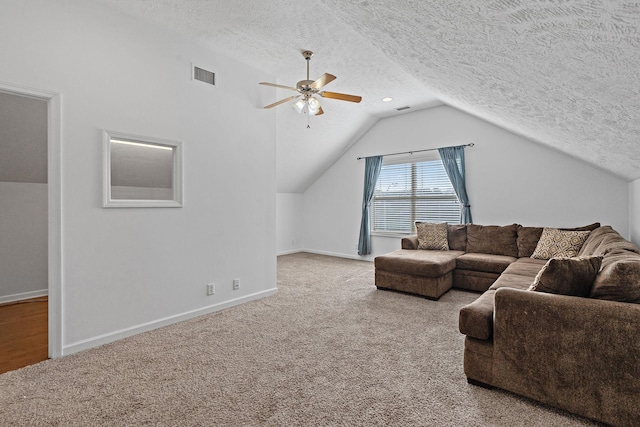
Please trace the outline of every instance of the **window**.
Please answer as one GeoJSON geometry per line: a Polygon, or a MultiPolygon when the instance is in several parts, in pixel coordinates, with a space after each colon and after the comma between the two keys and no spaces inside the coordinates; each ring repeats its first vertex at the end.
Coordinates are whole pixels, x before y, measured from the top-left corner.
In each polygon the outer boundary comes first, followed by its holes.
{"type": "Polygon", "coordinates": [[[401,158],[385,158],[375,189],[372,205],[372,227],[374,232],[381,232],[409,234],[415,232],[415,221],[459,223],[461,210],[461,206],[444,168],[437,151],[423,153],[401,158]]]}

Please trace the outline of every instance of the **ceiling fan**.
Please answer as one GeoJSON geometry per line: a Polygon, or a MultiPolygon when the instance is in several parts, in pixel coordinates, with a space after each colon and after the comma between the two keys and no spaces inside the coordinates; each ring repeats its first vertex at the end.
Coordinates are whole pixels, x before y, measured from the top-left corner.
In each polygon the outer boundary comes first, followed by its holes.
{"type": "Polygon", "coordinates": [[[319,90],[337,78],[333,75],[328,73],[324,74],[314,81],[309,80],[309,66],[310,60],[313,55],[312,51],[305,50],[301,52],[307,63],[307,73],[306,80],[302,80],[297,83],[295,87],[286,86],[272,83],[260,82],[259,84],[298,92],[298,95],[294,95],[268,105],[263,108],[269,109],[284,103],[300,98],[297,102],[293,103],[292,106],[298,113],[306,113],[310,115],[320,115],[324,113],[319,100],[314,96],[318,95],[322,97],[358,103],[361,101],[362,97],[358,96],[319,90]]]}

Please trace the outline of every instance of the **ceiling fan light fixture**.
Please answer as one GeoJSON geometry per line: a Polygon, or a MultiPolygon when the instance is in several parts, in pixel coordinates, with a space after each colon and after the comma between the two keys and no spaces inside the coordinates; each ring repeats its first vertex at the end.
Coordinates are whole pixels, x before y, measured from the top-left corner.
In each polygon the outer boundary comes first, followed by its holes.
{"type": "Polygon", "coordinates": [[[306,101],[303,99],[301,99],[296,102],[292,104],[292,107],[296,112],[301,113],[304,111],[306,105],[306,101]]]}
{"type": "Polygon", "coordinates": [[[321,106],[319,100],[313,97],[310,97],[307,102],[308,102],[308,108],[309,114],[314,115],[316,115],[319,111],[321,106]]]}

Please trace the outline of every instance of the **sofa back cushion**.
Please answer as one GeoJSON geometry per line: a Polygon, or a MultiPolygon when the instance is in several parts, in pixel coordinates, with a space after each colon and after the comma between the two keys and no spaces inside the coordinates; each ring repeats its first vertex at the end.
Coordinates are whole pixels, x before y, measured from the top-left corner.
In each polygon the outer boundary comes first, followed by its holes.
{"type": "Polygon", "coordinates": [[[448,224],[448,239],[449,249],[451,250],[466,251],[467,235],[466,224],[448,224]]]}
{"type": "Polygon", "coordinates": [[[592,231],[600,227],[602,225],[598,222],[584,226],[571,228],[559,228],[560,230],[571,231],[592,231]]]}
{"type": "Polygon", "coordinates": [[[601,269],[594,282],[591,290],[590,297],[608,300],[625,302],[640,303],[640,254],[623,250],[622,252],[611,252],[604,256],[601,269]]]}
{"type": "Polygon", "coordinates": [[[603,241],[607,236],[619,234],[610,226],[603,226],[592,231],[579,252],[579,256],[588,255],[596,255],[599,247],[603,241]]]}
{"type": "Polygon", "coordinates": [[[617,234],[607,235],[603,240],[597,251],[597,255],[606,255],[610,253],[628,252],[635,253],[640,253],[640,251],[637,246],[632,243],[616,233],[617,234]]]}
{"type": "Polygon", "coordinates": [[[635,245],[622,237],[619,233],[609,226],[604,226],[592,232],[585,242],[579,254],[582,255],[605,255],[609,253],[622,252],[628,251],[629,252],[640,253],[640,249],[635,245]]]}
{"type": "Polygon", "coordinates": [[[401,249],[417,250],[418,246],[418,239],[417,235],[410,235],[412,236],[408,236],[401,239],[401,249]]]}
{"type": "Polygon", "coordinates": [[[536,247],[542,233],[544,227],[526,227],[519,225],[517,231],[517,237],[518,257],[522,258],[525,257],[530,257],[533,253],[536,247]]]}
{"type": "Polygon", "coordinates": [[[503,226],[485,226],[473,224],[468,224],[466,228],[467,230],[467,244],[466,251],[473,253],[482,253],[518,257],[517,234],[518,225],[514,224],[503,226]]]}

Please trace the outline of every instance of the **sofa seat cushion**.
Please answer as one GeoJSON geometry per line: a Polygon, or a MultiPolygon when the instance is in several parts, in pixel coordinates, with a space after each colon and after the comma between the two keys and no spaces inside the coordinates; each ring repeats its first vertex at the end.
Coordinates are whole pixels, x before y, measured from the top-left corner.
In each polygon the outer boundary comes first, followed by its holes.
{"type": "Polygon", "coordinates": [[[452,271],[456,265],[456,258],[464,253],[460,251],[415,250],[414,250],[400,249],[393,252],[379,256],[374,259],[375,270],[379,270],[411,275],[431,277],[437,277],[442,276],[452,271]]]}
{"type": "Polygon", "coordinates": [[[516,258],[511,256],[476,253],[466,253],[456,258],[456,268],[458,269],[494,273],[501,273],[512,263],[516,261],[516,258]]]}
{"type": "Polygon", "coordinates": [[[484,292],[491,286],[500,275],[500,273],[495,273],[458,269],[456,268],[453,272],[453,279],[452,284],[455,288],[478,292],[484,292]]]}
{"type": "Polygon", "coordinates": [[[510,265],[504,270],[503,274],[512,274],[530,277],[534,278],[546,263],[546,260],[541,260],[529,258],[520,258],[510,265]]]}
{"type": "Polygon", "coordinates": [[[493,320],[494,300],[495,290],[487,290],[473,302],[461,308],[459,314],[459,331],[463,334],[477,339],[486,340],[492,337],[493,327],[493,320]]]}
{"type": "Polygon", "coordinates": [[[463,307],[459,313],[459,328],[460,332],[466,335],[477,339],[486,340],[492,337],[493,329],[494,296],[497,289],[502,287],[506,287],[526,290],[534,282],[535,274],[527,276],[503,273],[497,279],[490,288],[481,295],[473,302],[463,307]]]}
{"type": "Polygon", "coordinates": [[[520,258],[516,261],[519,263],[523,263],[536,264],[542,266],[545,264],[546,264],[547,260],[544,260],[532,258],[520,258]]]}
{"type": "Polygon", "coordinates": [[[517,289],[526,290],[530,287],[533,282],[535,278],[535,275],[531,276],[520,275],[516,274],[510,274],[504,273],[488,288],[491,290],[496,290],[503,287],[513,288],[517,289]]]}

